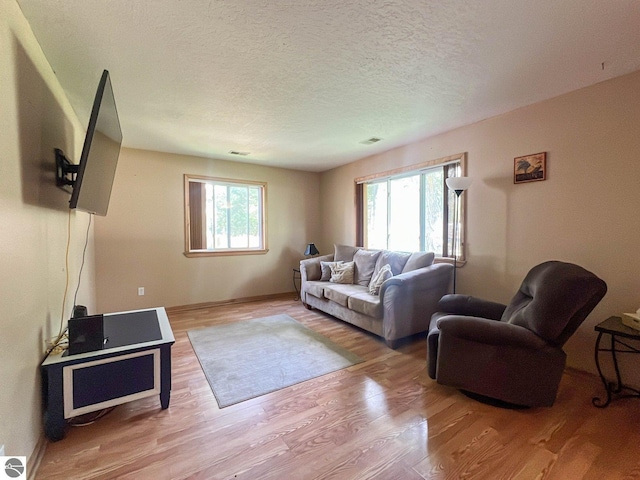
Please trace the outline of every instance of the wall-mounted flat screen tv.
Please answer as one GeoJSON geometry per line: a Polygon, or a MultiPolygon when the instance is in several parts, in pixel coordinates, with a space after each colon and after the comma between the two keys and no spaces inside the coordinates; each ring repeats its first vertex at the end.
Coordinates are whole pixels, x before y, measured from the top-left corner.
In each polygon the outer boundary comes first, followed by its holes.
{"type": "Polygon", "coordinates": [[[122,140],[122,135],[111,83],[108,70],[104,70],[98,86],[93,105],[82,152],[70,200],[70,207],[105,217],[107,213],[122,140]]]}

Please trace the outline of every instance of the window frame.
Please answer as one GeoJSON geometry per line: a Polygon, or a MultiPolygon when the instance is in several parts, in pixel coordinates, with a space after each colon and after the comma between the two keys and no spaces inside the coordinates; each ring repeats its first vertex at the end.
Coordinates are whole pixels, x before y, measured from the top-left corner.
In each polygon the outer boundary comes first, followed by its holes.
{"type": "Polygon", "coordinates": [[[188,174],[184,174],[184,231],[185,241],[184,256],[191,257],[228,256],[239,255],[256,255],[265,254],[269,251],[267,243],[267,183],[265,182],[188,174]],[[189,186],[191,182],[215,185],[247,187],[260,187],[260,205],[261,205],[259,233],[260,241],[260,246],[256,248],[236,248],[200,249],[191,248],[192,243],[191,239],[192,235],[191,202],[189,186]]]}
{"type": "MultiPolygon", "coordinates": [[[[419,182],[423,183],[422,172],[437,167],[459,164],[461,177],[467,175],[467,152],[457,154],[378,173],[356,178],[355,183],[356,227],[356,240],[358,245],[365,245],[366,228],[365,203],[365,184],[384,181],[411,175],[421,175],[419,182]]],[[[460,240],[460,247],[457,252],[458,265],[466,263],[466,233],[467,229],[466,200],[467,195],[462,194],[459,198],[459,213],[458,236],[460,240]]],[[[453,258],[449,255],[451,251],[451,242],[446,234],[446,243],[443,248],[446,252],[436,253],[436,262],[453,262],[453,258]]],[[[450,193],[443,181],[443,186],[445,194],[445,204],[443,208],[443,220],[444,228],[448,229],[448,203],[454,194],[450,193]]],[[[422,213],[419,220],[421,232],[424,233],[424,220],[422,213]]],[[[443,229],[443,241],[445,238],[445,234],[443,229]]]]}

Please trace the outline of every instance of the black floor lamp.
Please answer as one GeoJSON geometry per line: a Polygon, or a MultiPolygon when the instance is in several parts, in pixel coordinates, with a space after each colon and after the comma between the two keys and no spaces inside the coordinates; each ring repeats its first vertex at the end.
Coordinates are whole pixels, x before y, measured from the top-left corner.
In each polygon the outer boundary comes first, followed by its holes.
{"type": "Polygon", "coordinates": [[[453,245],[452,250],[454,267],[453,278],[453,293],[456,293],[456,282],[457,260],[457,236],[458,214],[460,197],[462,193],[470,187],[472,180],[468,177],[451,177],[446,179],[446,186],[456,194],[454,212],[453,235],[453,245]]]}

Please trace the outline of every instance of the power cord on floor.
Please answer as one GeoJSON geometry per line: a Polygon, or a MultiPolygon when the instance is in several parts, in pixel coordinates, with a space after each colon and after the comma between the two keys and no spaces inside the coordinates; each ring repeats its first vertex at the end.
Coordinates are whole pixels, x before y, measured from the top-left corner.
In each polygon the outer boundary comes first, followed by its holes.
{"type": "Polygon", "coordinates": [[[103,417],[111,412],[116,408],[113,406],[94,412],[89,413],[75,417],[71,418],[66,422],[71,426],[86,426],[92,424],[99,419],[103,417]]]}

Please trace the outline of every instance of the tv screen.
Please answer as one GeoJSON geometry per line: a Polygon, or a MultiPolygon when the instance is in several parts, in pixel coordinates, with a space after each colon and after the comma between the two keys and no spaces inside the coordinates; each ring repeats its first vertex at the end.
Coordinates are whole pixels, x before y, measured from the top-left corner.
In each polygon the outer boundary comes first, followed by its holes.
{"type": "Polygon", "coordinates": [[[122,135],[112,88],[108,70],[104,70],[95,97],[83,148],[70,201],[70,208],[74,208],[98,215],[105,216],[107,212],[119,154],[122,141],[122,135]]]}

